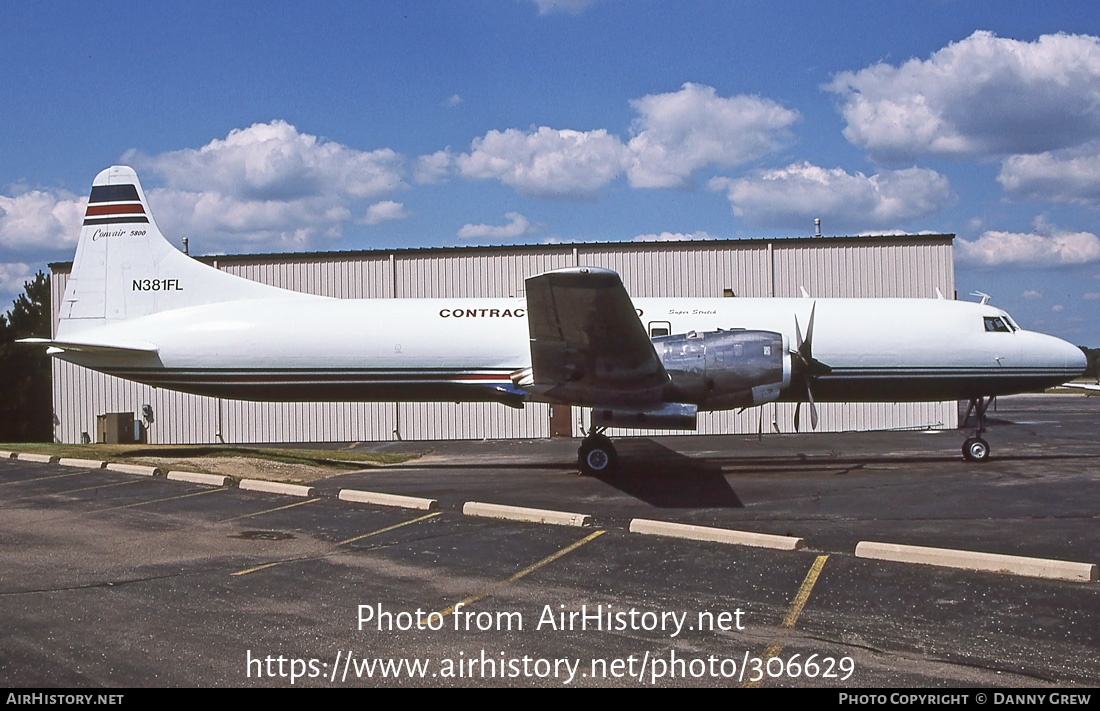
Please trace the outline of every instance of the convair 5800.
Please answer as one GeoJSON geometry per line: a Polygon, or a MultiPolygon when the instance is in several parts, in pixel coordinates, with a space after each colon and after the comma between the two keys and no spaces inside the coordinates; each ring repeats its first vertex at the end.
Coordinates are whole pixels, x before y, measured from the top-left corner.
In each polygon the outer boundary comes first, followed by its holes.
{"type": "Polygon", "coordinates": [[[978,419],[978,430],[966,440],[962,451],[969,460],[985,460],[990,449],[983,437],[986,407],[994,396],[1043,389],[1082,374],[1086,364],[1082,351],[1065,341],[1021,329],[1007,313],[990,305],[939,299],[630,299],[617,273],[603,268],[569,268],[529,277],[523,299],[336,299],[294,292],[236,277],[193,260],[170,246],[157,227],[135,172],[116,165],[95,178],[55,338],[27,340],[48,345],[49,354],[95,370],[158,387],[217,397],[282,401],[493,401],[518,408],[531,401],[591,407],[592,428],[578,450],[580,467],[589,474],[615,467],[615,449],[603,432],[608,426],[695,430],[697,412],[758,406],[775,400],[807,402],[814,427],[818,423],[814,401],[909,401],[968,400],[978,419]]]}

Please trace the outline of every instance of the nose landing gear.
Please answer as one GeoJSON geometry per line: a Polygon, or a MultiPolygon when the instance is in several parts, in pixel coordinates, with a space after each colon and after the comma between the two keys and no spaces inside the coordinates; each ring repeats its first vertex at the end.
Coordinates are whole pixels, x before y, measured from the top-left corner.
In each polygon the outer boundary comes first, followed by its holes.
{"type": "Polygon", "coordinates": [[[990,452],[990,446],[981,436],[986,431],[985,422],[985,414],[988,407],[995,397],[985,398],[980,397],[970,399],[963,421],[963,428],[969,420],[971,411],[975,412],[978,426],[973,436],[967,438],[962,447],[963,456],[968,461],[982,462],[988,459],[990,452]]]}

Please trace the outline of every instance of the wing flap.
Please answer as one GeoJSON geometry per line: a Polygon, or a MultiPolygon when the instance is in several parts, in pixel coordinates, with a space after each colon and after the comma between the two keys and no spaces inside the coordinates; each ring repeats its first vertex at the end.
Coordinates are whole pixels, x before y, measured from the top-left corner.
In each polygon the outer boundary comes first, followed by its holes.
{"type": "Polygon", "coordinates": [[[552,399],[587,405],[657,401],[669,378],[617,273],[610,270],[594,268],[574,268],[550,272],[529,278],[525,282],[532,365],[529,378],[524,378],[528,389],[552,399]]]}

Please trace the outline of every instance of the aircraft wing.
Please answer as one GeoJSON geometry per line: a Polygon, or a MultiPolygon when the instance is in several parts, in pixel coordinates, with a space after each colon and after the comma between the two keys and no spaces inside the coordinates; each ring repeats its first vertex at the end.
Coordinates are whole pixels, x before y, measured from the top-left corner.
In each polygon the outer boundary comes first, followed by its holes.
{"type": "Polygon", "coordinates": [[[1095,393],[1100,394],[1100,384],[1079,383],[1071,382],[1061,384],[1061,387],[1086,390],[1090,394],[1095,393]]]}
{"type": "Polygon", "coordinates": [[[611,270],[595,268],[572,268],[549,272],[529,278],[525,282],[532,368],[516,379],[516,384],[531,392],[541,394],[552,400],[583,405],[611,405],[625,403],[658,402],[669,378],[617,273],[611,270]]]}

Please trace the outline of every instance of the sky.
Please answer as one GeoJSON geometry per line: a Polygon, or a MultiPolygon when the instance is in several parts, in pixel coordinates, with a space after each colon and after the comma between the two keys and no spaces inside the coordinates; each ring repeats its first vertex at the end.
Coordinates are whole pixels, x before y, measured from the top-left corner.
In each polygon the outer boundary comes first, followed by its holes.
{"type": "Polygon", "coordinates": [[[954,233],[958,298],[981,290],[1025,327],[1100,348],[1100,6],[1093,2],[785,2],[625,0],[494,0],[331,2],[72,2],[0,3],[0,304],[9,304],[38,269],[72,259],[91,180],[114,163],[136,168],[161,231],[176,244],[188,237],[192,254],[336,250],[564,242],[786,237],[811,235],[818,217],[825,235],[954,233]]]}

